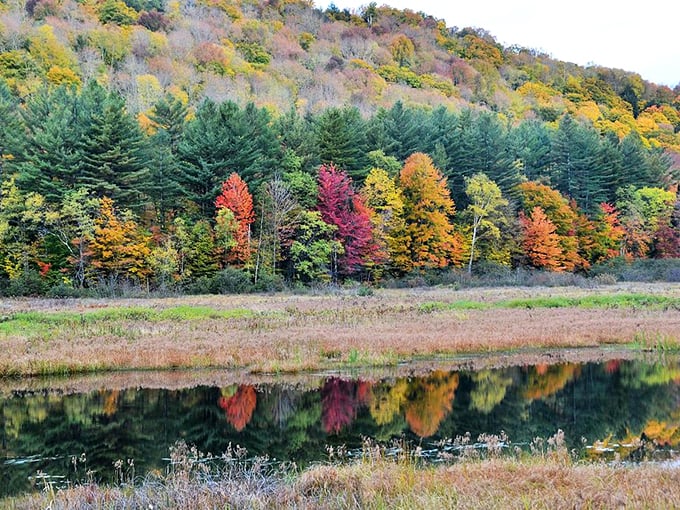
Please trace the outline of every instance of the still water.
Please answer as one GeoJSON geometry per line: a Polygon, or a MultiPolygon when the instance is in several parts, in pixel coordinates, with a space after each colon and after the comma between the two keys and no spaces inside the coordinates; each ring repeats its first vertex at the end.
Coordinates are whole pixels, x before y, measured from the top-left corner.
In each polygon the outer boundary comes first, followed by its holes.
{"type": "Polygon", "coordinates": [[[520,366],[479,371],[434,371],[421,376],[384,378],[311,377],[302,383],[235,384],[223,387],[202,386],[178,390],[151,389],[105,390],[76,394],[17,391],[0,393],[0,481],[0,497],[40,487],[39,473],[55,481],[94,479],[110,483],[122,470],[140,477],[151,470],[165,471],[170,447],[180,439],[204,452],[219,455],[231,445],[245,447],[251,455],[266,455],[277,460],[292,460],[301,465],[327,458],[327,447],[345,445],[349,450],[360,447],[365,437],[384,443],[399,437],[427,448],[440,440],[470,434],[473,440],[482,433],[499,434],[504,431],[514,445],[527,445],[536,437],[549,438],[559,429],[564,431],[568,447],[579,449],[584,456],[612,448],[625,458],[635,449],[619,447],[643,438],[668,454],[680,441],[680,364],[679,360],[648,361],[613,360],[603,363],[520,366]]]}

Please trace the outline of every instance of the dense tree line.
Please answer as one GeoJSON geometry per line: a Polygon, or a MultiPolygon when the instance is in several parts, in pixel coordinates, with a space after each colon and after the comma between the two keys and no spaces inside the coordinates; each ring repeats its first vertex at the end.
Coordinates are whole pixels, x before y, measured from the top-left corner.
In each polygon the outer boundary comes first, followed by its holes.
{"type": "Polygon", "coordinates": [[[179,98],[168,94],[156,102],[142,124],[130,113],[120,95],[92,81],[81,88],[72,86],[44,87],[21,103],[0,83],[0,137],[2,194],[0,198],[0,278],[6,288],[15,282],[82,287],[128,280],[155,286],[192,285],[234,268],[253,281],[310,282],[347,279],[372,279],[430,269],[467,265],[471,272],[476,261],[574,271],[615,256],[642,257],[676,257],[680,255],[680,206],[677,199],[677,176],[664,149],[646,144],[635,132],[620,138],[600,133],[591,123],[567,114],[554,123],[530,119],[516,123],[488,110],[408,107],[399,102],[366,118],[355,107],[331,108],[301,117],[293,110],[277,117],[256,106],[208,100],[191,109],[179,98]]]}

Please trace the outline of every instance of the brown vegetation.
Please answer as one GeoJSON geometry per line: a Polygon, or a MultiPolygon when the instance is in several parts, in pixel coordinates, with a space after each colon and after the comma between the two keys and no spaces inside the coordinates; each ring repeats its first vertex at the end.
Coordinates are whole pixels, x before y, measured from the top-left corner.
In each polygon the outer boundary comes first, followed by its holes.
{"type": "Polygon", "coordinates": [[[134,491],[128,486],[111,487],[86,485],[52,493],[48,491],[8,502],[10,508],[26,510],[48,508],[57,509],[114,508],[251,508],[350,509],[394,508],[399,509],[482,508],[535,508],[539,509],[608,508],[677,508],[680,503],[680,470],[673,464],[646,464],[634,465],[574,462],[558,451],[548,455],[521,459],[493,458],[481,461],[471,460],[435,467],[408,460],[395,461],[369,457],[348,465],[322,465],[309,468],[300,473],[265,473],[259,465],[245,472],[232,472],[214,477],[181,471],[148,479],[134,491]]]}
{"type": "MultiPolygon", "coordinates": [[[[592,347],[606,344],[624,344],[641,340],[652,348],[658,339],[669,345],[678,343],[680,316],[675,309],[593,308],[511,308],[423,311],[423,305],[431,302],[451,303],[463,300],[486,303],[517,297],[607,295],[632,291],[620,286],[595,289],[511,288],[458,291],[447,289],[378,290],[371,296],[363,297],[350,292],[327,295],[208,296],[172,299],[100,301],[84,300],[65,301],[31,300],[9,301],[3,304],[8,314],[30,310],[71,310],[85,314],[94,308],[143,306],[160,309],[176,306],[209,306],[218,310],[245,309],[253,313],[242,318],[149,321],[134,319],[49,325],[36,329],[0,331],[0,373],[17,374],[71,373],[79,371],[192,367],[238,368],[253,372],[284,372],[352,366],[395,365],[398,361],[484,352],[514,351],[535,348],[592,347]]],[[[648,294],[678,296],[679,286],[669,284],[638,287],[648,294]]]]}

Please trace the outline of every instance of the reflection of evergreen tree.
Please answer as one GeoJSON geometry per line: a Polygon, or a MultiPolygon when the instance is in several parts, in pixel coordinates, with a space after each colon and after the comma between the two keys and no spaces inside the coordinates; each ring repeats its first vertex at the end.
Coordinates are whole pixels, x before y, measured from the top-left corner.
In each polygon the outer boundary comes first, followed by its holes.
{"type": "Polygon", "coordinates": [[[251,455],[264,455],[281,460],[296,460],[300,466],[308,462],[322,457],[326,438],[321,426],[321,401],[319,391],[282,390],[276,387],[265,386],[258,389],[258,405],[251,421],[235,441],[247,448],[251,455]],[[296,401],[296,407],[284,422],[280,420],[275,415],[281,407],[287,405],[278,402],[282,397],[287,402],[296,401]]]}

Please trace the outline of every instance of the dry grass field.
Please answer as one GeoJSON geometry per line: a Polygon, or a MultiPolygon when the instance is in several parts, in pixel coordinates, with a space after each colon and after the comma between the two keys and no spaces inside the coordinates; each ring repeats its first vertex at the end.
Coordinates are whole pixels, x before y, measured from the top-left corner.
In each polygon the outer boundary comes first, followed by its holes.
{"type": "Polygon", "coordinates": [[[189,509],[237,508],[242,509],[433,509],[454,508],[477,509],[651,509],[680,507],[680,469],[672,463],[647,463],[635,465],[620,463],[590,463],[573,460],[564,447],[553,442],[549,449],[538,454],[491,456],[484,459],[472,457],[436,465],[426,464],[407,456],[395,460],[385,458],[377,448],[350,464],[325,464],[313,466],[301,471],[292,466],[268,469],[265,463],[254,463],[242,468],[231,465],[222,471],[209,473],[188,459],[179,462],[171,473],[151,476],[134,486],[125,482],[114,487],[86,484],[59,491],[46,490],[35,494],[0,501],[4,508],[15,510],[74,510],[120,508],[189,509]]]}
{"type": "MultiPolygon", "coordinates": [[[[641,351],[676,352],[680,343],[680,284],[637,284],[579,288],[487,288],[460,291],[448,288],[393,290],[379,289],[366,296],[351,290],[302,295],[292,294],[193,297],[134,300],[61,300],[29,299],[0,301],[0,375],[70,374],[69,378],[0,377],[0,393],[22,390],[86,391],[102,387],[185,387],[197,384],[225,385],[234,382],[284,377],[292,384],[305,384],[312,371],[361,369],[363,376],[425,372],[435,367],[455,370],[565,361],[592,361],[639,356],[641,351]]],[[[256,462],[239,469],[230,464],[217,474],[204,472],[186,456],[171,473],[151,475],[112,486],[85,483],[63,490],[51,490],[0,500],[0,509],[174,508],[191,509],[215,508],[389,509],[434,508],[680,508],[680,471],[674,463],[612,463],[580,461],[554,441],[549,451],[447,460],[437,465],[423,463],[409,455],[394,460],[377,451],[350,463],[315,465],[301,470],[292,465],[274,468],[256,462]]]]}
{"type": "Polygon", "coordinates": [[[551,349],[634,345],[640,348],[675,348],[680,341],[680,284],[636,284],[580,288],[488,288],[459,291],[447,288],[394,290],[378,289],[367,297],[350,290],[314,295],[283,294],[211,296],[134,300],[58,300],[32,299],[3,301],[0,312],[0,375],[66,374],[119,370],[181,368],[226,368],[255,373],[295,372],[349,367],[394,366],[398,363],[476,353],[530,353],[538,349],[551,349]]]}

